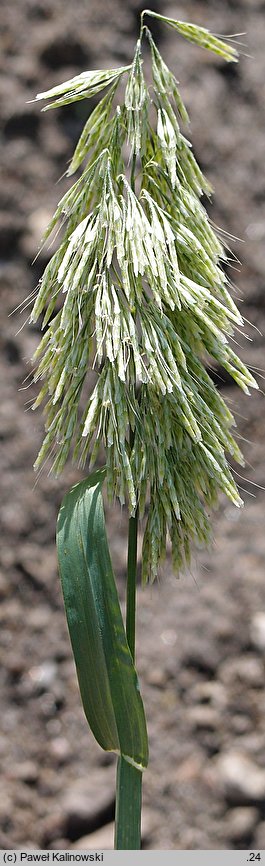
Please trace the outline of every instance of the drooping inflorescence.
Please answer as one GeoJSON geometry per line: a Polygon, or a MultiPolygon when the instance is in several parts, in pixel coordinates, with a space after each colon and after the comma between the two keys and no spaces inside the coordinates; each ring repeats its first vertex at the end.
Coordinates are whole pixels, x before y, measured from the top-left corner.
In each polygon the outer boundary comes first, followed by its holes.
{"type": "MultiPolygon", "coordinates": [[[[42,313],[45,332],[33,360],[38,363],[34,379],[43,382],[35,407],[45,400],[46,435],[36,463],[38,467],[50,453],[56,473],[61,471],[70,452],[81,465],[94,464],[101,441],[106,449],[108,495],[129,503],[130,513],[147,514],[143,544],[143,580],[154,579],[170,534],[174,565],[177,571],[189,560],[191,543],[195,540],[206,543],[210,532],[207,508],[215,503],[220,489],[238,506],[242,503],[225,455],[229,454],[242,465],[243,458],[231,431],[235,420],[206,370],[207,356],[225,368],[244,391],[258,386],[249,371],[231,348],[229,338],[244,322],[230,294],[229,280],[221,266],[227,255],[199,199],[212,192],[179,125],[188,119],[175,77],[164,62],[142,17],[141,33],[132,64],[118,69],[86,72],[36,98],[53,99],[47,109],[92,96],[108,86],[108,90],[87,120],[68,171],[69,176],[87,159],[85,169],[60,202],[46,233],[46,239],[56,225],[61,226],[62,240],[43,275],[30,320],[36,321],[42,313]],[[143,36],[149,41],[152,61],[152,85],[148,88],[145,81],[141,51],[143,36]],[[89,371],[94,371],[96,380],[84,409],[80,412],[81,395],[89,371]],[[124,102],[115,106],[116,89],[126,76],[124,102]],[[156,124],[151,124],[151,108],[156,117],[156,124]]],[[[236,50],[202,28],[156,15],[189,39],[217,53],[230,62],[237,59],[236,50]]]]}

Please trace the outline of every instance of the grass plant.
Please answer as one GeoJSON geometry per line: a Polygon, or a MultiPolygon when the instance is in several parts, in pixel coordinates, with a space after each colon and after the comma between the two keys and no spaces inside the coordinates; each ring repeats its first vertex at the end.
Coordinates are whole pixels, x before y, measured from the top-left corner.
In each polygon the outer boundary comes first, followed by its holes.
{"type": "Polygon", "coordinates": [[[220,490],[239,508],[242,503],[229,463],[229,455],[243,466],[244,460],[232,431],[236,421],[208,373],[211,360],[222,366],[246,393],[257,386],[253,376],[231,347],[232,334],[243,331],[244,322],[233,297],[233,288],[223,266],[232,257],[209,218],[201,197],[211,196],[211,186],[202,173],[185,132],[189,118],[175,78],[160,53],[146,22],[155,17],[186,39],[232,63],[239,59],[233,40],[221,40],[206,29],[145,10],[141,14],[140,33],[132,63],[120,68],[86,71],[36,97],[47,102],[43,111],[104,94],[89,115],[66,174],[78,177],[60,201],[44,239],[57,229],[61,240],[43,274],[31,315],[32,323],[42,318],[43,336],[34,357],[35,380],[41,383],[35,407],[44,402],[46,435],[35,465],[39,468],[48,457],[56,474],[62,471],[69,454],[81,466],[94,471],[66,495],[59,513],[57,533],[59,564],[67,617],[84,709],[91,729],[102,748],[118,753],[116,826],[115,845],[116,849],[140,849],[141,775],[149,760],[145,716],[134,663],[138,520],[143,521],[142,582],[154,581],[170,538],[174,570],[178,573],[189,564],[193,543],[208,544],[211,534],[209,511],[217,503],[220,490]],[[102,491],[105,482],[110,501],[117,499],[128,508],[128,569],[126,628],[123,623],[105,530],[102,491]],[[143,41],[151,49],[152,83],[146,83],[142,52],[143,41]],[[84,407],[82,393],[93,370],[94,384],[84,407]],[[104,446],[106,467],[94,470],[100,446],[104,446]]]}

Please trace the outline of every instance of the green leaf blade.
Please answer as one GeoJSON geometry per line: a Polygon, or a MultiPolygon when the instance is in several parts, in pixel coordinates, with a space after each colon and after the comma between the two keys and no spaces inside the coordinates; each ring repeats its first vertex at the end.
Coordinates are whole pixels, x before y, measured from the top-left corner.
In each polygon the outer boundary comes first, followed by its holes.
{"type": "Polygon", "coordinates": [[[145,716],[136,673],[126,638],[107,541],[101,490],[106,472],[100,470],[73,488],[64,498],[58,517],[57,540],[59,566],[68,624],[84,710],[90,727],[103,750],[119,752],[125,759],[141,770],[147,765],[148,753],[145,716]]]}

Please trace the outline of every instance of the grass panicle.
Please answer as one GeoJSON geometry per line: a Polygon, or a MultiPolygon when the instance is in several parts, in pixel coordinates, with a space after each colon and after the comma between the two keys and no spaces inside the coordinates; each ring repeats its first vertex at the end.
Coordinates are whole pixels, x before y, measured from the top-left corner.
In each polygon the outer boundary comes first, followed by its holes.
{"type": "Polygon", "coordinates": [[[68,173],[82,172],[60,203],[45,235],[60,229],[60,242],[43,275],[31,316],[32,323],[42,315],[44,334],[35,355],[35,380],[41,384],[35,407],[43,401],[47,432],[35,466],[53,454],[53,470],[60,473],[71,451],[80,465],[93,464],[102,441],[106,454],[108,495],[128,502],[130,514],[146,517],[143,545],[143,580],[154,580],[170,535],[174,566],[178,572],[189,559],[193,542],[207,543],[210,537],[209,508],[215,504],[220,490],[238,507],[242,504],[229,464],[229,455],[243,466],[243,458],[232,432],[235,421],[204,367],[208,358],[224,368],[245,392],[257,387],[254,377],[231,348],[230,338],[245,325],[231,294],[230,281],[222,267],[228,254],[210,222],[200,197],[211,195],[211,189],[194,156],[191,145],[182,128],[189,120],[174,74],[167,67],[145,23],[146,15],[160,19],[186,38],[230,61],[237,61],[237,49],[196,25],[179,21],[145,10],[132,64],[117,69],[86,72],[36,97],[48,100],[47,108],[57,107],[108,90],[90,114],[72,158],[68,173]],[[146,86],[141,50],[144,37],[151,49],[152,85],[146,86]],[[82,395],[89,371],[96,373],[96,382],[84,407],[82,395]],[[117,86],[124,82],[124,101],[117,105],[117,86]]]}

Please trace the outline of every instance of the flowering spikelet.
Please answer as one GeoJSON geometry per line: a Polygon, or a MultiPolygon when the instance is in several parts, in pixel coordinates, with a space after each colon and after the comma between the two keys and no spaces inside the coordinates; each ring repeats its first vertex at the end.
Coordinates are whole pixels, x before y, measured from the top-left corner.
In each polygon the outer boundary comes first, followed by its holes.
{"type": "MultiPolygon", "coordinates": [[[[230,294],[229,281],[221,266],[227,254],[209,221],[200,196],[212,192],[178,123],[189,119],[175,79],[162,58],[144,23],[131,66],[82,74],[36,98],[53,99],[51,107],[90,97],[108,85],[109,89],[88,118],[67,173],[72,174],[87,159],[83,172],[62,199],[46,232],[46,239],[55,226],[63,226],[62,242],[45,269],[30,319],[34,323],[42,313],[45,333],[35,355],[36,369],[35,380],[42,383],[35,407],[45,400],[46,434],[36,465],[55,452],[53,469],[60,473],[70,452],[81,465],[95,461],[100,441],[105,445],[108,495],[128,502],[131,515],[138,507],[141,518],[147,514],[143,544],[143,580],[154,579],[170,535],[174,566],[177,571],[189,560],[192,541],[207,543],[210,533],[207,509],[215,503],[220,490],[238,507],[242,503],[225,455],[243,464],[243,457],[231,432],[235,420],[204,367],[207,355],[223,366],[246,393],[257,384],[249,371],[231,348],[229,338],[244,322],[230,294]],[[144,34],[150,44],[152,63],[152,90],[148,91],[143,74],[141,44],[144,34]],[[94,371],[96,382],[81,414],[80,399],[88,371],[94,371]],[[113,107],[117,86],[127,74],[124,104],[113,107]],[[131,150],[129,179],[122,146],[127,142],[131,150]],[[153,129],[150,120],[150,107],[157,117],[153,129]],[[135,191],[136,159],[138,177],[135,191]]],[[[157,16],[193,42],[220,54],[226,61],[237,60],[236,50],[202,28],[157,16]]]]}

